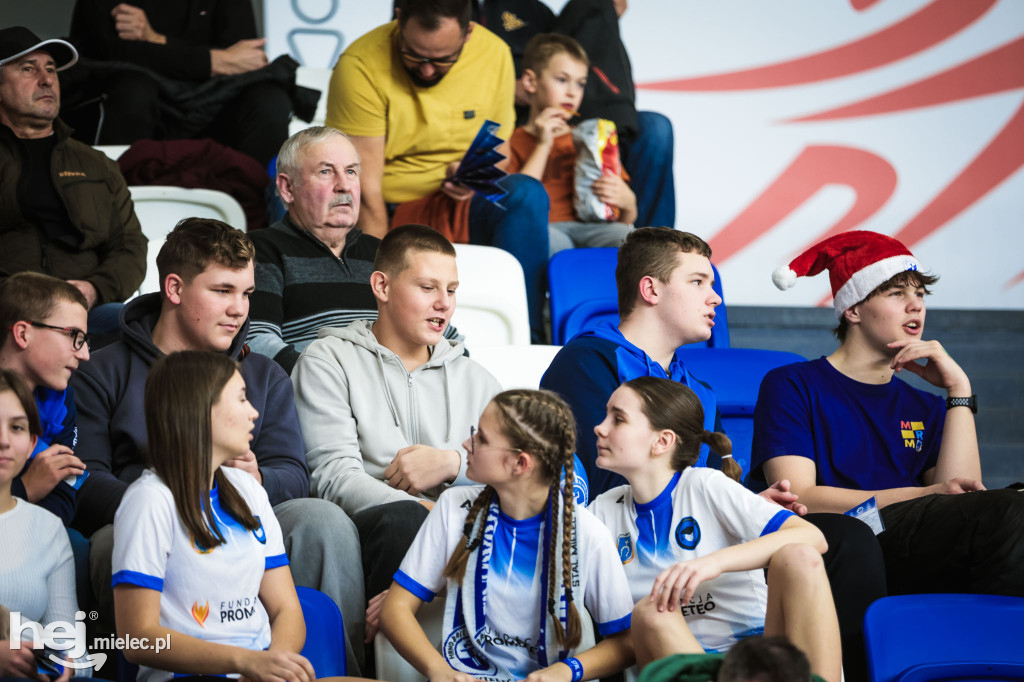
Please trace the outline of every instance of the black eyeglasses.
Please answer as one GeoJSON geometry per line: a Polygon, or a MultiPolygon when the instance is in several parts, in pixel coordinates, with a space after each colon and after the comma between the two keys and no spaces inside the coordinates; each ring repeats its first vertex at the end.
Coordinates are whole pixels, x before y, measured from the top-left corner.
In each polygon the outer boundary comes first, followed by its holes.
{"type": "MultiPolygon", "coordinates": [[[[464,42],[457,51],[447,56],[436,58],[430,58],[424,57],[404,46],[400,46],[399,51],[402,58],[411,63],[418,65],[429,64],[437,68],[447,68],[453,66],[459,58],[464,47],[464,42]]],[[[404,39],[400,39],[402,45],[404,45],[404,39]]]]}
{"type": "Polygon", "coordinates": [[[73,349],[79,350],[88,343],[90,339],[87,333],[77,328],[71,327],[60,327],[39,322],[33,321],[28,321],[31,326],[35,327],[48,329],[60,332],[70,337],[72,341],[73,349]]]}

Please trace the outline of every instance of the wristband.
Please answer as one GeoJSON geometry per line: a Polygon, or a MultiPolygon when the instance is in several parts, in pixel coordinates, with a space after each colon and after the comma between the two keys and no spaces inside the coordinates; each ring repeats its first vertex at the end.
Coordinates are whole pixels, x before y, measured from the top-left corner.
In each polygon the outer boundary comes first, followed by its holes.
{"type": "Polygon", "coordinates": [[[582,682],[584,671],[581,663],[576,657],[570,657],[565,659],[561,662],[567,665],[572,670],[572,682],[582,682]]]}
{"type": "Polygon", "coordinates": [[[954,407],[968,407],[972,413],[977,414],[977,399],[975,394],[969,397],[951,397],[946,399],[946,409],[948,410],[954,407]]]}

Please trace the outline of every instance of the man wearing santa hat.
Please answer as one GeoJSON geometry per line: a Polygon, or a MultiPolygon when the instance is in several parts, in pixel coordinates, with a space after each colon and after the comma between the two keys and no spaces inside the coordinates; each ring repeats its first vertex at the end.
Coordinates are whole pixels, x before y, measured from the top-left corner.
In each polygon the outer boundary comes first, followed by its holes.
{"type": "Polygon", "coordinates": [[[1012,489],[987,491],[983,485],[974,415],[978,408],[969,377],[937,341],[924,339],[925,297],[938,278],[925,272],[909,250],[899,241],[874,232],[852,231],[824,240],[772,274],[780,290],[794,286],[797,277],[829,271],[838,325],[835,331],[841,345],[832,355],[772,370],[762,382],[756,408],[751,470],[762,472],[768,483],[785,478],[810,511],[842,513],[876,503],[884,529],[875,529],[885,557],[889,593],[974,592],[1024,596],[1024,495],[1012,489]],[[945,393],[942,397],[910,386],[895,375],[909,370],[945,393]]]}

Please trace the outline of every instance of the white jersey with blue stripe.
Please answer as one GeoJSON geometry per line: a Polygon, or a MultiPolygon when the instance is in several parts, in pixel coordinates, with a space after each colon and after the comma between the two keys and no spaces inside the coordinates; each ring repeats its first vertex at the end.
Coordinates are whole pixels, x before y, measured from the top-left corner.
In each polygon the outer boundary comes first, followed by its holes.
{"type": "MultiPolygon", "coordinates": [[[[654,581],[662,571],[674,564],[704,556],[721,549],[755,539],[778,529],[792,513],[753,493],[715,469],[689,467],[674,476],[668,486],[653,500],[643,505],[634,501],[630,485],[620,486],[598,496],[588,508],[612,530],[626,572],[634,602],[650,594],[654,581]]],[[[725,651],[741,638],[762,632],[767,602],[767,589],[762,568],[746,571],[724,573],[716,579],[701,583],[690,603],[679,605],[689,628],[704,648],[710,651],[725,651]]]]}
{"type": "MultiPolygon", "coordinates": [[[[545,513],[529,519],[517,520],[499,512],[493,535],[493,549],[489,559],[484,613],[487,632],[483,637],[483,652],[487,659],[521,679],[539,668],[538,644],[541,609],[546,609],[547,586],[542,584],[538,554],[543,555],[545,513]]],[[[575,518],[579,573],[573,576],[573,597],[577,607],[585,606],[595,620],[598,632],[607,637],[629,628],[632,605],[628,585],[607,529],[585,509],[575,508],[575,518]]],[[[454,549],[465,542],[463,529],[469,508],[484,487],[480,486],[460,486],[451,488],[442,494],[421,528],[395,576],[395,581],[424,601],[430,601],[447,584],[442,571],[454,549]]],[[[455,641],[460,636],[457,631],[443,633],[440,652],[448,658],[466,656],[465,645],[455,641]]],[[[448,582],[446,600],[455,600],[460,591],[457,584],[448,582]]],[[[462,599],[474,599],[474,591],[463,584],[462,599]]],[[[558,578],[561,583],[561,557],[557,557],[558,578]]],[[[487,662],[478,662],[481,676],[487,662]]],[[[549,665],[559,659],[550,658],[549,665]]]]}
{"type": "MultiPolygon", "coordinates": [[[[148,470],[127,488],[114,520],[113,585],[128,584],[160,591],[160,623],[167,628],[207,641],[259,650],[267,648],[271,641],[269,620],[258,594],[264,571],[288,564],[280,528],[264,490],[250,474],[238,469],[223,467],[222,471],[246,502],[261,526],[255,530],[247,530],[221,507],[216,487],[211,493],[211,507],[218,527],[226,542],[209,549],[198,545],[181,522],[170,490],[153,471],[148,470]]],[[[137,680],[151,682],[171,679],[171,673],[141,666],[137,680]]]]}

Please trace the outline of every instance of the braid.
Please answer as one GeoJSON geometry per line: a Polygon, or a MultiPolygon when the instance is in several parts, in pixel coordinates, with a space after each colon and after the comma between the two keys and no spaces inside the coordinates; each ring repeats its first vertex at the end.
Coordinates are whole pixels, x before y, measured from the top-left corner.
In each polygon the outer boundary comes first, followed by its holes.
{"type": "Polygon", "coordinates": [[[525,390],[511,390],[500,393],[492,402],[501,414],[503,432],[512,447],[532,454],[537,465],[538,480],[550,486],[548,497],[548,522],[550,526],[550,540],[548,548],[547,611],[551,618],[556,639],[563,649],[574,649],[581,641],[581,626],[579,614],[573,603],[571,561],[573,518],[573,487],[575,481],[573,463],[576,435],[576,426],[571,409],[560,397],[549,391],[525,390]],[[566,601],[566,629],[558,615],[558,584],[563,585],[566,601]],[[559,499],[562,499],[562,534],[558,533],[559,499]],[[565,471],[564,496],[560,489],[559,481],[564,466],[565,471]],[[557,569],[561,560],[561,572],[557,569]],[[561,542],[562,552],[558,551],[561,542]]]}
{"type": "Polygon", "coordinates": [[[464,525],[463,535],[465,542],[457,545],[443,571],[443,575],[454,579],[457,583],[461,584],[464,576],[469,555],[479,546],[482,540],[482,531],[473,538],[473,533],[481,510],[489,507],[494,495],[494,489],[487,485],[476,498],[468,511],[466,521],[464,525]]]}
{"type": "Polygon", "coordinates": [[[557,483],[552,483],[549,494],[549,505],[548,522],[550,526],[550,542],[548,550],[548,580],[547,591],[548,595],[547,604],[547,610],[552,619],[557,641],[561,644],[565,638],[565,633],[558,615],[556,592],[556,561],[558,541],[557,530],[556,510],[558,491],[557,483]]]}
{"type": "Polygon", "coordinates": [[[565,465],[566,472],[563,492],[562,581],[567,601],[566,611],[568,630],[564,639],[559,638],[560,645],[565,649],[573,649],[579,645],[582,636],[580,618],[578,611],[574,604],[572,588],[571,553],[573,540],[574,508],[574,462],[570,461],[565,465]]]}

